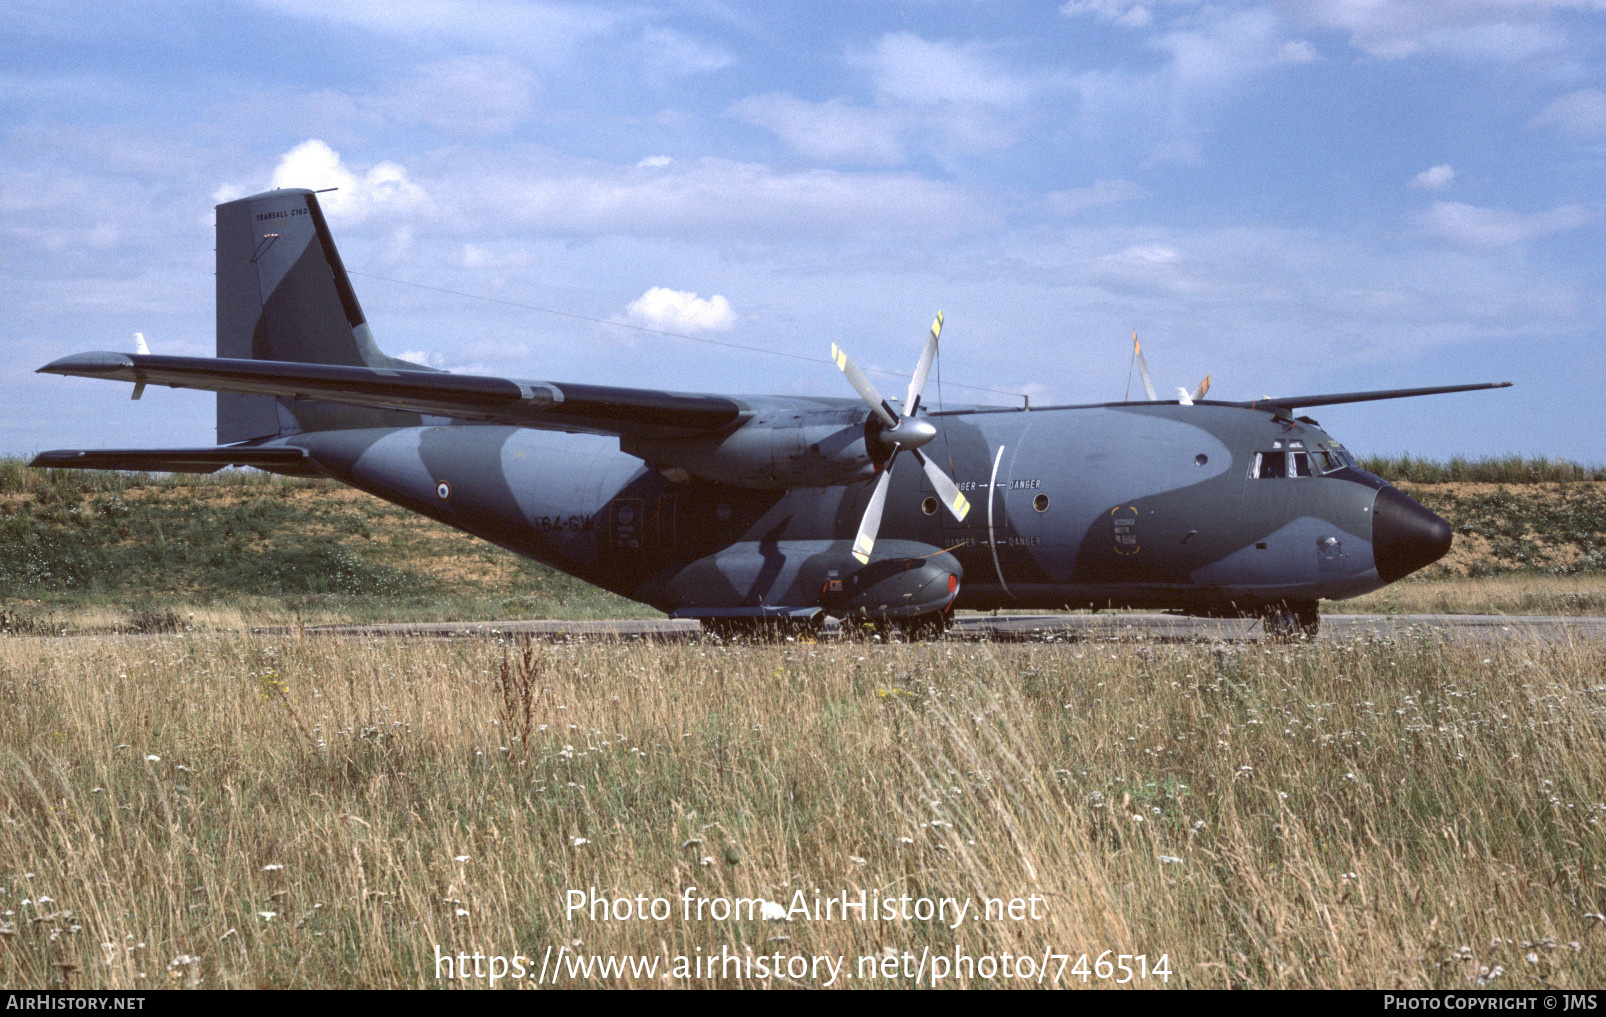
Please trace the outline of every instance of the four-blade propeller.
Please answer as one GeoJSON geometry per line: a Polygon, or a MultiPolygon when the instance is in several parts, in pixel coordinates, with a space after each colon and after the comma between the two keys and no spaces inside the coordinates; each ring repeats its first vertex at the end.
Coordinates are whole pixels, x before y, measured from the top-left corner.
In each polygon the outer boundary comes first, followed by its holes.
{"type": "Polygon", "coordinates": [[[944,316],[938,312],[909,387],[901,416],[888,404],[848,355],[833,342],[832,358],[881,423],[878,441],[891,446],[891,451],[881,469],[854,543],[852,554],[862,564],[867,564],[882,518],[893,465],[901,451],[908,451],[919,462],[941,501],[958,520],[964,520],[970,508],[969,502],[936,462],[922,454],[918,449],[936,437],[936,428],[927,421],[915,419],[925,384],[936,353],[944,316]]]}

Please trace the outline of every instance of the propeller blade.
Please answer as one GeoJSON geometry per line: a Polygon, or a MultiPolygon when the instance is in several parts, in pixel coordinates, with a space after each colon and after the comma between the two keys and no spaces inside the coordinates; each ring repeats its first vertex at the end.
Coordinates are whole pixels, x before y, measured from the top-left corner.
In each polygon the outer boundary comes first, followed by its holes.
{"type": "Polygon", "coordinates": [[[868,564],[883,513],[890,477],[891,462],[883,471],[877,482],[859,528],[852,550],[853,557],[863,564],[868,564]]]}
{"type": "Polygon", "coordinates": [[[943,313],[939,310],[932,326],[922,354],[910,384],[904,406],[906,415],[911,415],[916,412],[937,350],[940,333],[943,323],[943,313]]]}
{"type": "Polygon", "coordinates": [[[1201,382],[1191,395],[1191,400],[1196,401],[1201,400],[1208,393],[1211,383],[1211,376],[1207,375],[1201,382]]]}
{"type": "Polygon", "coordinates": [[[1134,349],[1134,356],[1147,397],[1149,401],[1157,401],[1157,395],[1135,330],[1133,335],[1134,349]]]}
{"type": "Polygon", "coordinates": [[[970,510],[970,504],[954,483],[935,461],[923,455],[917,450],[911,450],[911,454],[920,462],[939,498],[957,520],[963,521],[970,510]]]}
{"type": "Polygon", "coordinates": [[[843,372],[849,382],[858,392],[864,400],[889,428],[896,426],[898,421],[879,393],[846,353],[833,342],[832,347],[832,359],[843,372]]]}

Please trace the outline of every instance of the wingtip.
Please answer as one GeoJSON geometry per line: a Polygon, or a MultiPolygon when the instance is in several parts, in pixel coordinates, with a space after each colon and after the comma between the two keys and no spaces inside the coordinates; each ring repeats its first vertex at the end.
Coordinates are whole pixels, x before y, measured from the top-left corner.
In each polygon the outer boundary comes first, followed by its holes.
{"type": "Polygon", "coordinates": [[[129,354],[101,351],[74,354],[55,360],[38,369],[34,373],[50,373],[68,375],[107,373],[132,368],[134,363],[129,354]]]}

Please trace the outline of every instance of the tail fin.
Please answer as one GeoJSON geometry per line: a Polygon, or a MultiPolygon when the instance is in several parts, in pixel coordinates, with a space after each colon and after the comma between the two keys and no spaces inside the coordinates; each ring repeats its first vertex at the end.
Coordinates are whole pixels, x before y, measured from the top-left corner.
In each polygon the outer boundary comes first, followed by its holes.
{"type": "MultiPolygon", "coordinates": [[[[216,279],[217,353],[219,357],[413,370],[429,370],[388,356],[377,347],[336,248],[315,193],[304,189],[279,189],[221,204],[216,208],[216,279]]],[[[217,397],[218,443],[228,444],[281,434],[348,428],[418,426],[419,414],[222,392],[217,397]]]]}

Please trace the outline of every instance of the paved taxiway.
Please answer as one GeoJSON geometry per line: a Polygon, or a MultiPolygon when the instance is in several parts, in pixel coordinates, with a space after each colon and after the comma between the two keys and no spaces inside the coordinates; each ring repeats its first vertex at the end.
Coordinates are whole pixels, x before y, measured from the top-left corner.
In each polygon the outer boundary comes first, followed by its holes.
{"type": "MultiPolygon", "coordinates": [[[[1151,639],[1155,640],[1255,641],[1266,637],[1259,620],[1198,618],[1161,614],[1035,614],[963,615],[956,616],[948,638],[1046,641],[1151,639]]],[[[1471,615],[1344,615],[1322,615],[1321,639],[1394,638],[1424,638],[1471,642],[1491,642],[1517,639],[1606,641],[1606,617],[1471,615]]],[[[546,638],[601,637],[670,640],[692,639],[702,631],[694,620],[518,621],[306,626],[308,635],[451,637],[521,636],[546,638]]],[[[838,631],[834,621],[827,626],[828,635],[838,631]]],[[[281,628],[256,631],[289,631],[281,628]]]]}

